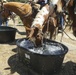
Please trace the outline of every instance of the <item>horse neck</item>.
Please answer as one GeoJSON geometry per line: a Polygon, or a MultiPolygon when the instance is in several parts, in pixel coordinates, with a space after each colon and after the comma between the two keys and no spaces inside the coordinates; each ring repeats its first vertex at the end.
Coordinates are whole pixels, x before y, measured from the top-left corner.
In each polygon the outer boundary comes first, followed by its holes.
{"type": "Polygon", "coordinates": [[[30,5],[28,4],[21,3],[17,2],[7,2],[9,3],[5,3],[4,6],[7,10],[10,10],[10,12],[13,12],[17,14],[18,16],[23,17],[30,12],[31,14],[32,9],[30,5]]]}

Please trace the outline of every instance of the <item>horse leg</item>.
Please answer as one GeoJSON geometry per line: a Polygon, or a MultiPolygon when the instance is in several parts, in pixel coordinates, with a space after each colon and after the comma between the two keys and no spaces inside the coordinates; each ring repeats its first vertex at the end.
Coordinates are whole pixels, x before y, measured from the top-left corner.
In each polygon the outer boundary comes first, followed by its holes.
{"type": "Polygon", "coordinates": [[[50,21],[52,25],[50,25],[50,38],[54,39],[55,40],[56,39],[57,31],[57,26],[56,28],[57,24],[57,18],[55,18],[51,17],[50,20],[50,21]]]}
{"type": "Polygon", "coordinates": [[[25,33],[26,37],[28,37],[30,33],[31,29],[29,27],[25,26],[24,25],[25,29],[25,33]]]}
{"type": "Polygon", "coordinates": [[[62,30],[60,42],[62,42],[63,34],[64,34],[62,30]]]}

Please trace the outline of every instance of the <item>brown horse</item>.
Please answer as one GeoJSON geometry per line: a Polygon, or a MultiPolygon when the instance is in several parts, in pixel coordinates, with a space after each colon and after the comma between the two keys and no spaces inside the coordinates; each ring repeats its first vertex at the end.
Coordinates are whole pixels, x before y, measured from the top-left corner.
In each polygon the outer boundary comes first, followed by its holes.
{"type": "Polygon", "coordinates": [[[26,30],[27,35],[30,33],[28,32],[32,29],[30,29],[33,19],[38,11],[37,10],[35,7],[36,7],[36,5],[31,3],[31,4],[28,3],[24,4],[26,3],[14,2],[7,2],[9,3],[4,3],[2,7],[3,7],[3,8],[0,13],[1,14],[3,19],[5,19],[9,17],[12,13],[13,12],[19,16],[22,21],[24,26],[26,30]]]}
{"type": "Polygon", "coordinates": [[[30,35],[29,36],[30,39],[32,39],[32,36],[34,40],[36,45],[39,46],[41,46],[43,41],[43,38],[46,38],[48,36],[48,32],[50,34],[49,37],[49,39],[52,39],[55,28],[57,26],[56,23],[57,25],[57,20],[56,15],[54,10],[56,9],[51,5],[46,4],[43,8],[42,6],[42,8],[37,14],[33,22],[32,22],[30,35]],[[35,36],[35,40],[34,38],[35,36]]]}
{"type": "Polygon", "coordinates": [[[76,4],[74,4],[74,1],[76,0],[70,0],[68,6],[67,6],[69,13],[70,19],[73,21],[72,26],[74,36],[76,37],[76,14],[74,12],[74,8],[76,8],[75,6],[76,4]]]}
{"type": "Polygon", "coordinates": [[[76,0],[62,0],[61,5],[62,3],[62,8],[64,8],[68,10],[69,14],[69,20],[70,18],[73,22],[71,26],[72,26],[73,33],[76,38],[76,13],[75,15],[74,11],[76,7],[76,0]]]}

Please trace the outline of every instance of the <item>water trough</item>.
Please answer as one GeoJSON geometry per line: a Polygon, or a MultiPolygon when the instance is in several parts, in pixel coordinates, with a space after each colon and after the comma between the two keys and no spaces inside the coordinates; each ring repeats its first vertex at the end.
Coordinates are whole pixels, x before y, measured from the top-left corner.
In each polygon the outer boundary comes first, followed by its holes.
{"type": "Polygon", "coordinates": [[[11,27],[7,26],[0,26],[0,43],[4,43],[13,42],[15,39],[16,32],[16,28],[11,27]]]}
{"type": "Polygon", "coordinates": [[[18,48],[18,52],[19,58],[20,61],[24,62],[24,64],[30,65],[31,69],[38,73],[46,75],[49,74],[47,75],[53,74],[59,72],[62,66],[63,61],[66,53],[68,52],[68,48],[64,45],[58,42],[47,39],[44,39],[43,42],[43,46],[38,48],[35,48],[34,44],[30,41],[25,38],[21,39],[19,39],[16,44],[17,44],[18,48]]]}

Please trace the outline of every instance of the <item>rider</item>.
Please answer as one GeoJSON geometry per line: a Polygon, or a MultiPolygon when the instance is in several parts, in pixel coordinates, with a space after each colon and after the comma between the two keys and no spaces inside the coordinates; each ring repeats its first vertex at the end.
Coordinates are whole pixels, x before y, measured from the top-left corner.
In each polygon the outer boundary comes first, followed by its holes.
{"type": "MultiPolygon", "coordinates": [[[[4,22],[3,19],[1,12],[0,14],[0,26],[1,26],[3,22],[7,25],[5,26],[8,26],[8,20],[7,18],[4,22]]],[[[7,0],[3,0],[2,3],[2,4],[7,2],[7,0]]],[[[2,9],[1,8],[1,10],[2,10],[2,9]]]]}
{"type": "Polygon", "coordinates": [[[47,5],[48,0],[38,0],[37,3],[38,4],[42,5],[40,6],[43,7],[46,3],[47,5]]]}

